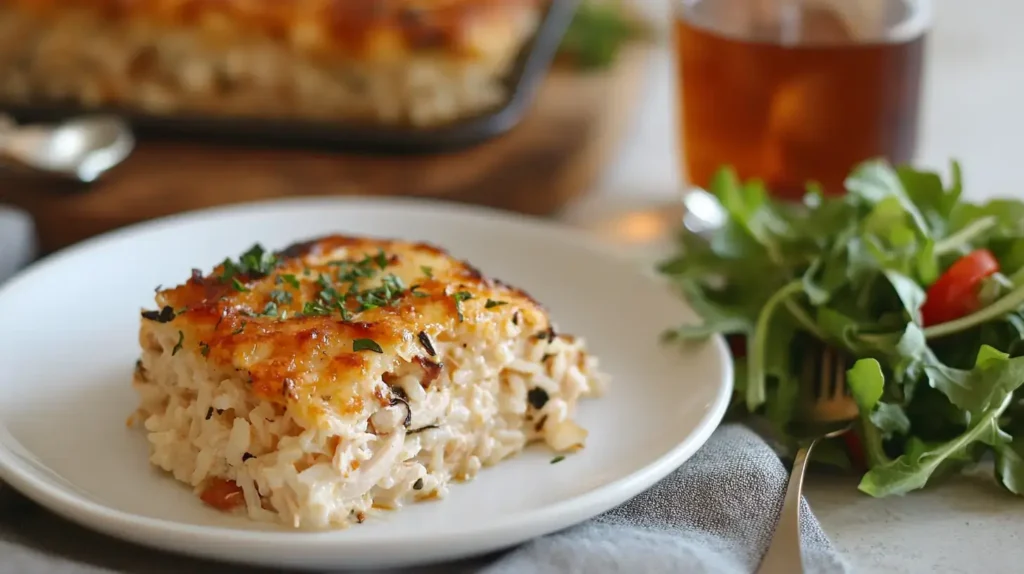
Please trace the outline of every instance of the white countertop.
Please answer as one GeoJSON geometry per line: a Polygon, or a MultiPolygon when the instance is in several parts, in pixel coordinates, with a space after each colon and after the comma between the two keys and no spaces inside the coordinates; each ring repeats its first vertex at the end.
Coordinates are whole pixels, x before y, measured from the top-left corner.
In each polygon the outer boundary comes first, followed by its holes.
{"type": "MultiPolygon", "coordinates": [[[[966,194],[973,199],[1024,194],[1024,159],[1017,138],[1024,133],[1024,35],[1019,32],[1024,18],[1024,3],[1007,0],[935,0],[935,25],[928,39],[925,94],[918,164],[943,170],[952,156],[964,166],[966,194]]],[[[858,572],[931,572],[968,573],[1020,571],[1024,560],[1024,501],[999,490],[985,478],[966,478],[900,498],[876,500],[856,491],[856,480],[811,475],[807,485],[809,502],[829,535],[858,572]]],[[[677,163],[671,54],[663,48],[653,60],[644,102],[615,162],[610,165],[595,194],[566,213],[567,220],[599,232],[611,239],[630,242],[640,255],[653,257],[665,247],[664,237],[643,235],[643,220],[667,205],[672,210],[680,185],[677,163]]],[[[645,8],[665,23],[669,5],[663,0],[642,0],[645,8]]]]}

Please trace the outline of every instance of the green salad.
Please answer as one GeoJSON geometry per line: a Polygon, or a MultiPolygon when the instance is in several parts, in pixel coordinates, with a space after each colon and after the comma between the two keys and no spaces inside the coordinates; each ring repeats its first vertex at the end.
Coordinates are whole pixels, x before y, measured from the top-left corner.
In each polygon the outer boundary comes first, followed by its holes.
{"type": "Polygon", "coordinates": [[[846,195],[827,197],[812,185],[801,203],[773,199],[760,181],[740,181],[731,169],[720,170],[709,187],[727,215],[725,223],[708,234],[681,233],[679,255],[661,264],[659,270],[675,283],[704,321],[666,334],[671,341],[693,341],[717,333],[729,336],[737,360],[732,415],[755,416],[769,423],[783,448],[793,448],[798,440],[792,433],[802,405],[801,353],[812,352],[803,337],[816,338],[849,358],[846,382],[860,412],[852,430],[821,449],[818,459],[863,471],[859,490],[876,497],[907,493],[992,455],[997,481],[1014,494],[1024,494],[1024,396],[1019,392],[1024,376],[1024,202],[1004,198],[979,205],[962,200],[961,169],[953,162],[948,184],[936,173],[871,160],[855,168],[846,181],[846,195]]]}

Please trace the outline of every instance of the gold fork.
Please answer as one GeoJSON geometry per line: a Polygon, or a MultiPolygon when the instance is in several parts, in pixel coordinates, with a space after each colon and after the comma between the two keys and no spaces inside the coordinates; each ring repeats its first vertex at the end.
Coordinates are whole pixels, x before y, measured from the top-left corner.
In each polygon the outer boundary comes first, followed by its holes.
{"type": "Polygon", "coordinates": [[[858,413],[856,404],[848,392],[846,385],[847,362],[844,356],[827,345],[821,353],[810,353],[803,365],[802,389],[811,390],[812,396],[804,398],[809,402],[803,410],[801,423],[806,427],[809,440],[797,451],[787,486],[783,507],[770,544],[756,574],[801,574],[803,569],[799,524],[799,515],[803,481],[807,463],[813,448],[820,440],[837,437],[849,430],[858,413]]]}

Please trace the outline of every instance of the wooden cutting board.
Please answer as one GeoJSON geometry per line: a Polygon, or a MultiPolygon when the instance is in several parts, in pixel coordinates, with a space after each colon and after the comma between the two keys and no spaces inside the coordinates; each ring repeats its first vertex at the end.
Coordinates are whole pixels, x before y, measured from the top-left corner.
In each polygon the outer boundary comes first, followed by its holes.
{"type": "Polygon", "coordinates": [[[89,188],[76,188],[50,181],[31,180],[8,172],[0,174],[0,203],[11,203],[28,211],[35,217],[44,253],[128,224],[200,208],[279,197],[337,195],[406,196],[428,197],[489,206],[532,215],[550,216],[587,191],[608,162],[630,120],[647,72],[651,47],[637,43],[626,47],[613,67],[601,72],[585,72],[557,67],[548,75],[531,109],[520,125],[505,135],[478,146],[450,154],[426,156],[380,156],[350,155],[304,149],[267,149],[204,145],[197,141],[141,141],[131,157],[89,188]]]}

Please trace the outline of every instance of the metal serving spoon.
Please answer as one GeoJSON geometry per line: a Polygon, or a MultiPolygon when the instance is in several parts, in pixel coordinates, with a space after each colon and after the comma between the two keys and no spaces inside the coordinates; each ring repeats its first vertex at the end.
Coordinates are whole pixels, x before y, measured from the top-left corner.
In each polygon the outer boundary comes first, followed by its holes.
{"type": "Polygon", "coordinates": [[[35,124],[18,126],[11,121],[0,117],[0,158],[42,174],[89,183],[93,182],[108,170],[122,162],[135,148],[135,139],[128,124],[118,117],[109,115],[90,115],[70,119],[55,125],[35,124]]]}

